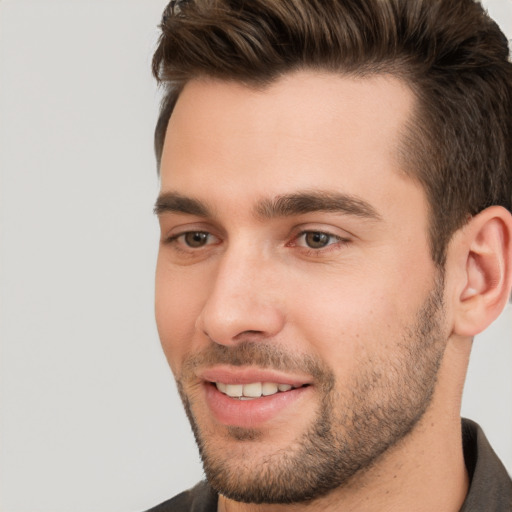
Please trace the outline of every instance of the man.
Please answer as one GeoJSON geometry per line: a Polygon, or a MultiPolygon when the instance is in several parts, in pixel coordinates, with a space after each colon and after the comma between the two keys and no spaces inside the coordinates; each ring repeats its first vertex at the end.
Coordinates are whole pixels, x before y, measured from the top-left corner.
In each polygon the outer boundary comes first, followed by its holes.
{"type": "Polygon", "coordinates": [[[207,481],[159,506],[152,511],[332,511],[512,511],[512,482],[476,424],[460,419],[460,400],[473,337],[500,315],[512,287],[512,77],[506,38],[473,0],[253,0],[249,2],[198,0],[170,4],[164,14],[161,39],[154,57],[154,73],[166,89],[155,140],[162,188],[155,207],[162,228],[156,279],[156,316],[160,337],[199,446],[207,481]]]}

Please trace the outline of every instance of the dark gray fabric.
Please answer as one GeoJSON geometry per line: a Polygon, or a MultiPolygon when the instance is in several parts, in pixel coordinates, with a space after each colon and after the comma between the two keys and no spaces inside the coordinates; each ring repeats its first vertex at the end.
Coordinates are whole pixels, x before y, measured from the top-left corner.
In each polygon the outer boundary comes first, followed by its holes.
{"type": "MultiPolygon", "coordinates": [[[[512,481],[503,465],[493,450],[480,427],[475,423],[469,420],[462,420],[462,430],[465,462],[471,482],[468,494],[460,512],[512,512],[512,481]]],[[[147,511],[148,512],[217,512],[217,496],[206,482],[201,482],[191,489],[147,511]]]]}
{"type": "Polygon", "coordinates": [[[512,481],[505,468],[493,450],[480,427],[475,423],[469,420],[463,420],[462,429],[464,452],[465,460],[471,482],[468,494],[460,512],[512,512],[512,481]]]}
{"type": "Polygon", "coordinates": [[[147,511],[148,512],[217,512],[217,503],[218,499],[216,494],[209,486],[206,482],[200,482],[191,489],[185,491],[171,499],[147,511]]]}

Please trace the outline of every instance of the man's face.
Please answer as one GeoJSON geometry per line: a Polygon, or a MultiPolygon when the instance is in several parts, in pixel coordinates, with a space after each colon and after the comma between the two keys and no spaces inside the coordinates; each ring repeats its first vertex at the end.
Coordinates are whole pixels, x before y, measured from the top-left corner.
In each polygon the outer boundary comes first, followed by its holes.
{"type": "Polygon", "coordinates": [[[400,135],[415,103],[408,87],[386,76],[359,79],[304,71],[284,78],[260,92],[235,83],[196,80],[185,86],[169,123],[161,166],[161,194],[157,206],[162,231],[156,278],[156,318],[163,347],[198,440],[208,480],[219,492],[238,501],[283,503],[311,499],[347,482],[358,471],[368,467],[409,432],[429,406],[447,335],[443,331],[442,278],[429,257],[427,203],[421,187],[403,173],[399,165],[400,135]]]}

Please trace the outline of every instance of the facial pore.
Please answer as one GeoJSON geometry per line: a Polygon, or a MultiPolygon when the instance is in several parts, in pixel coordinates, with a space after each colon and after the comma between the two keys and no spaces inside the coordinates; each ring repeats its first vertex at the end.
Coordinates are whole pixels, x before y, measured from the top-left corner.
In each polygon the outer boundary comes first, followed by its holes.
{"type": "MultiPolygon", "coordinates": [[[[206,476],[213,488],[226,497],[240,502],[282,504],[312,500],[348,483],[357,473],[369,468],[386,452],[402,440],[414,427],[426,411],[432,398],[447,336],[443,331],[443,279],[440,272],[431,291],[409,326],[403,328],[401,339],[394,342],[395,352],[375,355],[367,354],[364,360],[359,361],[351,378],[343,383],[336,383],[335,374],[326,362],[308,355],[295,356],[266,341],[245,341],[229,347],[212,343],[204,350],[188,357],[177,380],[178,388],[198,444],[206,476]],[[279,370],[299,370],[313,376],[319,397],[317,414],[311,420],[309,428],[297,439],[292,439],[289,445],[271,454],[256,467],[249,457],[243,459],[231,453],[227,446],[216,446],[215,441],[196,419],[193,399],[188,391],[195,369],[215,364],[227,364],[235,366],[254,366],[279,370]]],[[[227,435],[240,443],[264,442],[261,430],[229,426],[227,435]]]]}

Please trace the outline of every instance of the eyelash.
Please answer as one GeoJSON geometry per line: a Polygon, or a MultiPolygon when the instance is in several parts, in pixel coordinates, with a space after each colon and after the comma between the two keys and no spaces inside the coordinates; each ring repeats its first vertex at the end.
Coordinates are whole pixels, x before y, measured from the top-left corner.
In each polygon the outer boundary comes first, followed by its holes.
{"type": "Polygon", "coordinates": [[[187,252],[193,252],[206,246],[211,244],[207,244],[195,248],[187,244],[184,240],[180,243],[179,241],[182,237],[183,239],[188,235],[205,235],[210,237],[215,236],[207,231],[197,230],[190,230],[173,235],[165,239],[164,242],[165,244],[174,245],[177,250],[187,252]],[[181,245],[185,247],[185,248],[179,246],[181,245]]]}
{"type": "Polygon", "coordinates": [[[287,246],[298,247],[308,256],[320,256],[328,252],[339,249],[350,241],[348,239],[322,230],[312,230],[310,229],[301,231],[287,246]],[[329,238],[329,242],[324,246],[317,248],[310,247],[306,245],[299,245],[297,242],[302,238],[306,237],[308,235],[321,235],[329,238]]]}
{"type": "MultiPolygon", "coordinates": [[[[328,252],[339,249],[350,242],[350,240],[328,232],[320,230],[310,230],[300,231],[291,241],[286,244],[286,247],[296,247],[300,249],[302,253],[308,256],[320,256],[328,252]],[[299,245],[298,241],[308,235],[319,235],[328,237],[328,243],[321,247],[315,248],[304,245],[299,245]]],[[[204,235],[216,238],[213,234],[207,231],[197,230],[190,230],[173,235],[165,239],[164,244],[173,245],[175,250],[188,254],[195,253],[204,248],[210,245],[217,245],[207,243],[197,247],[193,247],[186,243],[184,239],[188,235],[204,235]]]]}

